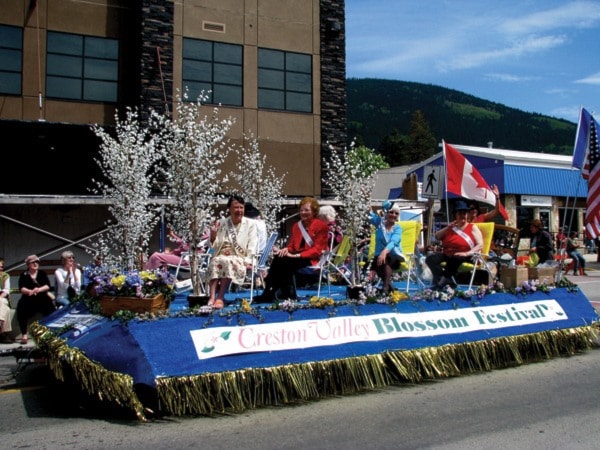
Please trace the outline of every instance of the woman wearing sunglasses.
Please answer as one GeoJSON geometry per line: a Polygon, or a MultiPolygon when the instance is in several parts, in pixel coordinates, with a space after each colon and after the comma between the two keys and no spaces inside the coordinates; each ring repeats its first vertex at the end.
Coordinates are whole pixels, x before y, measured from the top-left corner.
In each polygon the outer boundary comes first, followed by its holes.
{"type": "Polygon", "coordinates": [[[35,255],[30,255],[25,260],[28,269],[20,275],[18,283],[19,289],[22,295],[17,306],[17,319],[21,334],[20,344],[27,344],[28,338],[27,334],[28,320],[37,313],[47,316],[56,310],[53,299],[49,295],[51,288],[49,277],[45,272],[39,269],[39,258],[35,255]]]}

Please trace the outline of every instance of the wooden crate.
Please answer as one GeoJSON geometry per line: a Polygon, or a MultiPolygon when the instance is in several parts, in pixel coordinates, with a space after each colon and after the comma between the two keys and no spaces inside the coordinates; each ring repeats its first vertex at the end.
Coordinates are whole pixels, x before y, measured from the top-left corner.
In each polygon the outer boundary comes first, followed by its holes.
{"type": "Polygon", "coordinates": [[[152,298],[125,297],[119,296],[102,296],[100,299],[101,311],[104,316],[113,316],[118,310],[125,310],[137,313],[157,312],[167,310],[170,304],[163,294],[159,294],[152,298]]]}
{"type": "Polygon", "coordinates": [[[504,287],[508,289],[514,288],[522,284],[523,282],[528,280],[528,268],[524,266],[518,266],[514,267],[505,267],[501,268],[499,278],[504,287]]]}

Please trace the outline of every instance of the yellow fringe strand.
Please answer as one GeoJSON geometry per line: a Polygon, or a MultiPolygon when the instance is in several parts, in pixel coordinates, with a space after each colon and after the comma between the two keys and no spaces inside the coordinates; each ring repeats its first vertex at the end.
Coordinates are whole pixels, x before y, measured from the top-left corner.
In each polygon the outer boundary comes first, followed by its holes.
{"type": "MultiPolygon", "coordinates": [[[[389,351],[377,354],[298,364],[291,364],[268,368],[251,368],[242,370],[177,377],[163,377],[156,379],[157,393],[160,413],[175,416],[238,413],[261,406],[289,404],[315,400],[329,396],[346,395],[387,386],[419,382],[520,365],[528,362],[541,361],[563,355],[572,355],[598,345],[598,326],[586,326],[577,328],[553,330],[529,334],[412,350],[389,351]]],[[[147,420],[144,409],[133,388],[131,376],[108,371],[89,359],[78,349],[69,347],[46,328],[36,323],[31,329],[40,349],[48,355],[48,362],[56,378],[64,381],[64,369],[69,367],[85,391],[102,399],[130,408],[140,420],[147,420]]]]}
{"type": "Polygon", "coordinates": [[[57,380],[65,381],[65,371],[69,370],[84,392],[97,397],[101,401],[111,402],[118,406],[131,410],[140,421],[147,421],[142,404],[139,400],[133,388],[133,379],[129,375],[108,371],[99,364],[92,361],[82,352],[77,348],[72,348],[67,345],[64,340],[59,338],[45,326],[35,322],[31,327],[31,332],[39,349],[46,355],[49,367],[57,380]]]}

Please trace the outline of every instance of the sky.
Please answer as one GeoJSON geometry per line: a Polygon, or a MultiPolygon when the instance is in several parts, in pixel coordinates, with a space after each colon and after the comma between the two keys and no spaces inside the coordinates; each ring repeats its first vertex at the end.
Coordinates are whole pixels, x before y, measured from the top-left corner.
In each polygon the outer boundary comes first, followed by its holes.
{"type": "Polygon", "coordinates": [[[581,106],[600,117],[600,0],[345,0],[347,78],[378,78],[431,84],[457,90],[487,100],[532,113],[538,113],[577,122],[581,106]]]}

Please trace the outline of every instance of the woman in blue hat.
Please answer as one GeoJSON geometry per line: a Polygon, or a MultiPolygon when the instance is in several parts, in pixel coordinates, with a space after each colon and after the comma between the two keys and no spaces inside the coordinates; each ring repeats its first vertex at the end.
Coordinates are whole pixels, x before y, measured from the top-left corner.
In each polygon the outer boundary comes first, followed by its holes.
{"type": "Polygon", "coordinates": [[[453,211],[454,220],[447,226],[441,229],[435,233],[435,240],[441,240],[443,249],[441,253],[435,253],[427,256],[426,263],[430,269],[433,276],[432,287],[437,288],[442,288],[448,284],[454,284],[453,279],[457,272],[460,265],[464,262],[470,261],[475,253],[480,252],[483,247],[483,237],[478,227],[468,221],[467,216],[469,208],[466,202],[458,200],[455,205],[453,211]],[[444,267],[441,263],[445,263],[444,267]]]}

